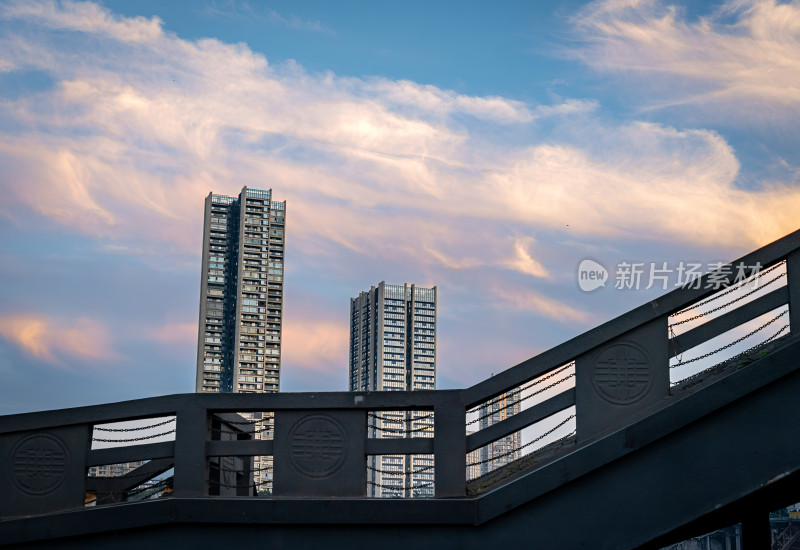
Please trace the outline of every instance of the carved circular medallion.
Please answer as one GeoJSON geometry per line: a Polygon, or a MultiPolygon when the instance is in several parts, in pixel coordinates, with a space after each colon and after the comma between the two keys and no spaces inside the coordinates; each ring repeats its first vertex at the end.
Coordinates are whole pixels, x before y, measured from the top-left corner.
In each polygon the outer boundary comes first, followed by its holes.
{"type": "Polygon", "coordinates": [[[63,442],[57,437],[47,434],[35,434],[27,437],[20,441],[13,449],[10,456],[10,462],[12,466],[12,478],[14,483],[21,491],[33,495],[45,495],[53,492],[65,481],[69,464],[69,454],[63,442]]]}
{"type": "Polygon", "coordinates": [[[339,422],[329,416],[321,415],[312,415],[304,418],[295,424],[290,433],[289,438],[292,463],[299,472],[312,477],[327,477],[334,473],[344,462],[346,455],[344,430],[339,422]]]}
{"type": "Polygon", "coordinates": [[[649,357],[644,350],[633,344],[621,343],[609,346],[598,355],[594,367],[592,378],[595,389],[602,398],[614,404],[626,405],[634,403],[645,396],[653,383],[653,374],[649,357]]]}

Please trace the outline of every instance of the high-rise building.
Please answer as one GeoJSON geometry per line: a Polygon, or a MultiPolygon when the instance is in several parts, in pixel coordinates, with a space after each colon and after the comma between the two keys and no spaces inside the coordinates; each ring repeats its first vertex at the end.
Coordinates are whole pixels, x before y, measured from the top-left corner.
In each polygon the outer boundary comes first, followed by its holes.
{"type": "MultiPolygon", "coordinates": [[[[484,475],[515,460],[520,457],[521,432],[515,432],[479,449],[480,453],[480,462],[479,469],[480,475],[484,475]]],[[[500,395],[478,409],[479,415],[479,425],[481,430],[485,429],[520,412],[521,408],[521,390],[517,388],[500,395]]]]}
{"type": "MultiPolygon", "coordinates": [[[[433,390],[436,386],[437,339],[436,326],[437,296],[436,288],[422,288],[413,284],[391,285],[382,282],[350,300],[349,391],[392,391],[433,390]]],[[[429,455],[383,455],[368,457],[368,491],[371,496],[393,497],[433,496],[433,457],[429,455]]],[[[433,437],[432,411],[380,411],[370,415],[370,437],[433,437]]]]}
{"type": "Polygon", "coordinates": [[[196,392],[240,392],[244,393],[277,392],[280,386],[282,309],[285,229],[285,202],[271,201],[271,190],[249,189],[245,186],[237,198],[210,193],[205,201],[196,385],[196,392]]]}
{"type": "MultiPolygon", "coordinates": [[[[280,387],[284,257],[286,202],[272,201],[272,191],[244,188],[237,198],[210,193],[205,200],[196,385],[196,392],[276,393],[280,387]]],[[[253,466],[255,486],[261,491],[270,491],[271,477],[271,457],[255,457],[253,466]]],[[[254,426],[254,438],[270,437],[272,429],[272,413],[242,413],[254,426]]],[[[225,479],[235,474],[227,470],[222,460],[212,467],[212,481],[227,487],[225,479]]]]}

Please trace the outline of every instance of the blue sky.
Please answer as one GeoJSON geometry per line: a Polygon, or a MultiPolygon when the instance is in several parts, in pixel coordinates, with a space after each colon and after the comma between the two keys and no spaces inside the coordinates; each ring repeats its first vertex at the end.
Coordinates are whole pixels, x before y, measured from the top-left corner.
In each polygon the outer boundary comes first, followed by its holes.
{"type": "Polygon", "coordinates": [[[800,163],[796,149],[800,100],[800,3],[741,0],[683,5],[657,1],[384,3],[366,2],[33,2],[0,1],[0,348],[0,414],[193,391],[203,200],[209,191],[236,195],[243,185],[272,189],[277,200],[287,200],[286,294],[282,386],[283,391],[345,390],[348,299],[379,281],[439,286],[439,387],[467,386],[645,302],[659,292],[602,288],[590,293],[579,290],[575,273],[580,260],[590,257],[613,269],[620,261],[663,262],[730,260],[798,228],[800,163]]]}

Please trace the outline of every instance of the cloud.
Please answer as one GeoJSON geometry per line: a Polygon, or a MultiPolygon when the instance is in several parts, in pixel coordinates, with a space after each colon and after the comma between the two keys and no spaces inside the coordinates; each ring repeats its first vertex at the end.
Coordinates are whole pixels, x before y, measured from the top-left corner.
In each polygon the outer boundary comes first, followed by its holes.
{"type": "Polygon", "coordinates": [[[586,46],[574,53],[591,66],[601,71],[638,73],[649,78],[681,77],[687,84],[657,88],[671,95],[664,104],[685,103],[706,105],[722,102],[731,107],[755,100],[763,106],[781,107],[759,112],[760,117],[781,112],[788,106],[795,112],[800,104],[800,6],[796,3],[778,3],[773,0],[729,0],[712,13],[692,21],[676,7],[657,0],[640,1],[598,1],[590,4],[573,19],[586,46]]]}
{"type": "Polygon", "coordinates": [[[198,336],[198,328],[197,323],[187,322],[189,323],[170,323],[148,330],[148,336],[152,339],[165,344],[182,343],[196,343],[198,336]]]}
{"type": "MultiPolygon", "coordinates": [[[[214,39],[184,40],[172,33],[147,31],[161,26],[157,20],[116,16],[100,6],[40,1],[8,4],[1,13],[21,26],[15,37],[2,40],[8,63],[48,72],[58,84],[52,89],[0,103],[0,113],[13,130],[0,131],[0,185],[6,198],[0,212],[10,218],[25,207],[82,233],[166,257],[198,250],[201,199],[210,191],[237,194],[242,185],[275,188],[276,197],[289,200],[292,241],[306,254],[316,253],[334,244],[379,258],[398,253],[417,265],[430,259],[449,268],[506,265],[530,274],[543,272],[518,244],[512,264],[501,245],[512,235],[547,228],[592,238],[657,238],[727,246],[765,243],[794,229],[799,190],[772,182],[745,192],[737,187],[739,163],[733,150],[720,135],[708,130],[680,130],[652,123],[610,124],[591,118],[598,104],[591,100],[566,100],[554,105],[529,108],[520,101],[497,97],[473,97],[414,82],[339,77],[331,73],[309,74],[295,63],[275,66],[243,44],[225,44],[214,39]],[[509,124],[534,125],[539,118],[582,117],[578,130],[565,125],[558,142],[494,143],[494,132],[509,124]],[[72,29],[96,40],[62,42],[62,35],[41,29],[72,29]],[[463,119],[463,113],[484,121],[476,126],[463,119]],[[429,254],[420,260],[419,243],[429,254]],[[485,124],[496,125],[487,135],[485,124]]],[[[582,19],[583,28],[617,28],[601,19],[658,4],[642,3],[625,9],[597,3],[582,19]]]]}
{"type": "Polygon", "coordinates": [[[58,367],[67,368],[69,363],[89,361],[90,362],[106,361],[116,358],[107,329],[97,321],[83,317],[76,319],[58,319],[36,314],[16,314],[0,316],[0,336],[13,343],[37,358],[58,367]]]}
{"type": "Polygon", "coordinates": [[[318,21],[305,20],[295,15],[284,16],[273,10],[262,6],[253,6],[248,2],[230,0],[219,2],[215,1],[205,7],[204,12],[213,17],[226,17],[250,22],[257,21],[280,25],[292,29],[333,34],[333,31],[318,21]]]}
{"type": "Polygon", "coordinates": [[[19,19],[36,20],[37,24],[45,27],[86,32],[102,33],[126,42],[147,42],[162,36],[162,22],[157,16],[150,19],[142,17],[125,17],[115,16],[106,8],[90,2],[77,2],[63,0],[59,3],[53,2],[9,2],[0,7],[0,17],[7,19],[19,19]]]}
{"type": "Polygon", "coordinates": [[[484,264],[479,260],[473,258],[455,259],[440,251],[426,245],[424,248],[425,252],[446,268],[456,270],[479,267],[484,264]]]}
{"type": "Polygon", "coordinates": [[[305,320],[301,323],[285,323],[282,332],[282,363],[300,367],[304,370],[332,372],[344,372],[348,361],[348,346],[349,338],[348,325],[339,321],[323,321],[305,320]]]}
{"type": "Polygon", "coordinates": [[[508,287],[504,288],[496,287],[491,290],[495,296],[508,306],[518,309],[524,309],[534,311],[546,317],[566,323],[587,323],[590,319],[590,315],[584,312],[529,290],[521,290],[508,287]]]}
{"type": "Polygon", "coordinates": [[[800,206],[800,189],[791,185],[764,184],[753,190],[743,190],[737,186],[739,163],[732,148],[718,133],[706,130],[680,130],[652,123],[634,123],[614,129],[595,128],[587,133],[605,132],[595,144],[583,147],[544,145],[534,147],[521,154],[503,170],[497,170],[488,177],[481,195],[495,197],[494,208],[482,207],[500,217],[529,221],[534,225],[562,230],[567,223],[571,233],[630,239],[666,239],[709,246],[760,246],[795,230],[798,224],[793,214],[800,206]]]}
{"type": "Polygon", "coordinates": [[[532,257],[528,251],[530,247],[534,242],[533,237],[520,237],[514,239],[514,256],[504,262],[505,267],[536,277],[548,278],[548,271],[540,262],[532,257]]]}
{"type": "Polygon", "coordinates": [[[506,124],[530,122],[534,117],[523,102],[495,96],[485,97],[466,96],[450,90],[443,90],[433,85],[424,85],[405,80],[393,81],[386,79],[376,79],[365,83],[364,91],[374,94],[388,105],[412,107],[417,114],[430,113],[441,115],[456,113],[465,113],[478,118],[506,124]]]}

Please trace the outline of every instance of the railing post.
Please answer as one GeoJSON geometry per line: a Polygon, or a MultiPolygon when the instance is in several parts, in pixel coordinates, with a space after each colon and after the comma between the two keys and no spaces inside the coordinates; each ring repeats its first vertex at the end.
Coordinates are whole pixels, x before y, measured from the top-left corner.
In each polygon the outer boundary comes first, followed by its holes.
{"type": "Polygon", "coordinates": [[[458,392],[448,392],[439,398],[434,408],[434,468],[435,497],[463,497],[466,493],[466,429],[465,424],[466,410],[458,392]]]}
{"type": "Polygon", "coordinates": [[[176,429],[174,467],[174,483],[173,488],[175,497],[201,497],[208,496],[208,468],[205,454],[208,429],[208,413],[203,406],[194,404],[192,399],[188,399],[176,414],[176,429]]]}
{"type": "Polygon", "coordinates": [[[796,250],[788,254],[786,262],[787,276],[787,283],[789,294],[789,308],[790,326],[791,332],[795,335],[800,334],[800,250],[796,250]]]}

